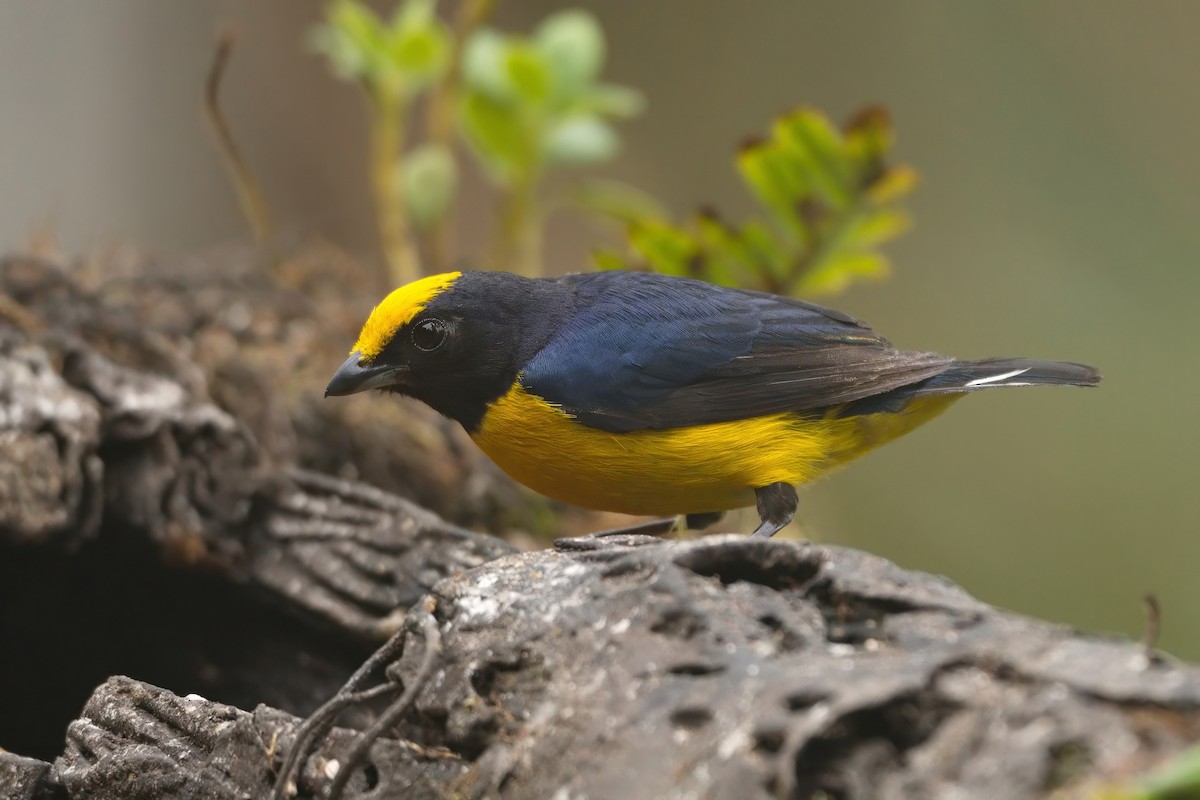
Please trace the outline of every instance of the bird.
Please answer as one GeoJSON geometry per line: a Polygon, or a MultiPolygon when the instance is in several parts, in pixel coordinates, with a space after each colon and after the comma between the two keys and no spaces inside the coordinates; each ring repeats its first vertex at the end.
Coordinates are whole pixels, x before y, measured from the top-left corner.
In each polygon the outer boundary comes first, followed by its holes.
{"type": "Polygon", "coordinates": [[[685,519],[689,528],[706,528],[731,509],[756,506],[761,521],[752,535],[770,538],[791,521],[798,506],[797,488],[932,419],[965,394],[1001,388],[1040,385],[1096,386],[1101,376],[1095,368],[1081,363],[1017,358],[962,360],[929,352],[901,350],[849,314],[794,298],[649,272],[613,270],[534,279],[498,271],[461,271],[427,276],[394,290],[371,311],[349,355],[327,384],[327,398],[375,389],[416,398],[461,425],[486,455],[518,482],[559,501],[598,510],[685,519]]]}

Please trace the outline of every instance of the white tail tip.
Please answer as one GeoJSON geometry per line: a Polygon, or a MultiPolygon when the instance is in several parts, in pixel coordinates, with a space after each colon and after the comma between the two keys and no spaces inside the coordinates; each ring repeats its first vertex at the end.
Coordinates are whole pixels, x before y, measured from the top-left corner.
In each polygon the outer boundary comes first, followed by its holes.
{"type": "Polygon", "coordinates": [[[1023,374],[1029,371],[1029,368],[1023,368],[995,375],[972,380],[964,384],[964,387],[976,387],[1004,381],[1023,374]]]}

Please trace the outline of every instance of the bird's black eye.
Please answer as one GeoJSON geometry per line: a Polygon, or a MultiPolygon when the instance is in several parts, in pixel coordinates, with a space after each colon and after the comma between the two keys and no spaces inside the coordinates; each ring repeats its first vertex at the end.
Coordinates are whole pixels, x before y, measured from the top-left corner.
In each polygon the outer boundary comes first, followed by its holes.
{"type": "Polygon", "coordinates": [[[447,337],[448,329],[445,323],[440,320],[431,318],[418,322],[412,329],[412,341],[417,348],[424,351],[432,351],[441,345],[447,337]]]}

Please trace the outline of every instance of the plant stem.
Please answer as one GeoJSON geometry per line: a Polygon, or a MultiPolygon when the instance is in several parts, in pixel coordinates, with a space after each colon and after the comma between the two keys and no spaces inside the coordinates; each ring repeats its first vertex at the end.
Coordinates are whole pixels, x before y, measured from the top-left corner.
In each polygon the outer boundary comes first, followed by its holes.
{"type": "Polygon", "coordinates": [[[399,93],[382,86],[374,85],[369,87],[371,97],[370,148],[370,174],[374,197],[381,244],[387,265],[387,277],[392,285],[403,285],[420,277],[420,266],[416,251],[409,236],[403,192],[400,183],[400,167],[404,136],[404,120],[405,102],[399,93]]]}
{"type": "MultiPolygon", "coordinates": [[[[461,0],[455,18],[449,67],[430,97],[426,121],[426,137],[429,142],[453,151],[453,141],[455,112],[462,81],[462,54],[467,40],[486,21],[497,5],[497,0],[461,0]]],[[[450,268],[451,208],[444,213],[424,234],[427,252],[433,266],[439,272],[450,268]]]]}
{"type": "Polygon", "coordinates": [[[531,166],[516,179],[502,201],[500,237],[497,246],[493,248],[493,258],[499,266],[529,277],[539,277],[542,273],[541,212],[537,194],[540,172],[539,166],[531,166]]]}

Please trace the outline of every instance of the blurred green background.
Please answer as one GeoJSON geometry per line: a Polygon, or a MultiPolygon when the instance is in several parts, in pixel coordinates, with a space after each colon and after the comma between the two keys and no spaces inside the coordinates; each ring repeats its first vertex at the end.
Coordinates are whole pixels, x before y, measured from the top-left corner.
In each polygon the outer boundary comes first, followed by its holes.
{"type": "MultiPolygon", "coordinates": [[[[1106,373],[1102,389],[988,393],[968,399],[939,420],[802,493],[805,530],[816,539],[870,549],[910,567],[946,574],[986,601],[1096,631],[1141,633],[1144,592],[1157,592],[1164,611],[1163,647],[1183,657],[1200,659],[1200,507],[1190,493],[1200,472],[1195,307],[1200,281],[1200,47],[1200,5],[1182,0],[1144,5],[1110,0],[984,3],[658,0],[643,3],[583,2],[603,23],[609,39],[608,78],[645,91],[647,113],[622,127],[626,151],[605,173],[645,187],[682,216],[703,200],[737,216],[753,208],[729,162],[737,142],[778,113],[806,103],[840,120],[869,102],[888,106],[899,136],[898,157],[919,169],[923,182],[910,202],[917,228],[887,250],[897,268],[888,283],[861,286],[833,301],[905,346],[964,356],[1030,356],[1090,361],[1106,373]]],[[[23,249],[36,231],[52,230],[63,252],[74,254],[131,244],[165,253],[186,253],[244,237],[244,228],[200,112],[199,93],[217,27],[231,24],[242,36],[222,93],[238,139],[262,178],[282,228],[295,239],[323,236],[370,260],[378,258],[366,184],[362,102],[301,44],[305,31],[322,14],[320,3],[289,0],[165,3],[160,0],[111,0],[102,4],[5,0],[0,15],[0,246],[23,249]]],[[[586,255],[601,234],[595,226],[561,215],[551,220],[547,257],[558,272],[590,268],[586,255]]],[[[467,186],[462,251],[481,247],[489,200],[467,186]]],[[[558,4],[507,0],[493,23],[524,31],[558,4]]]]}

